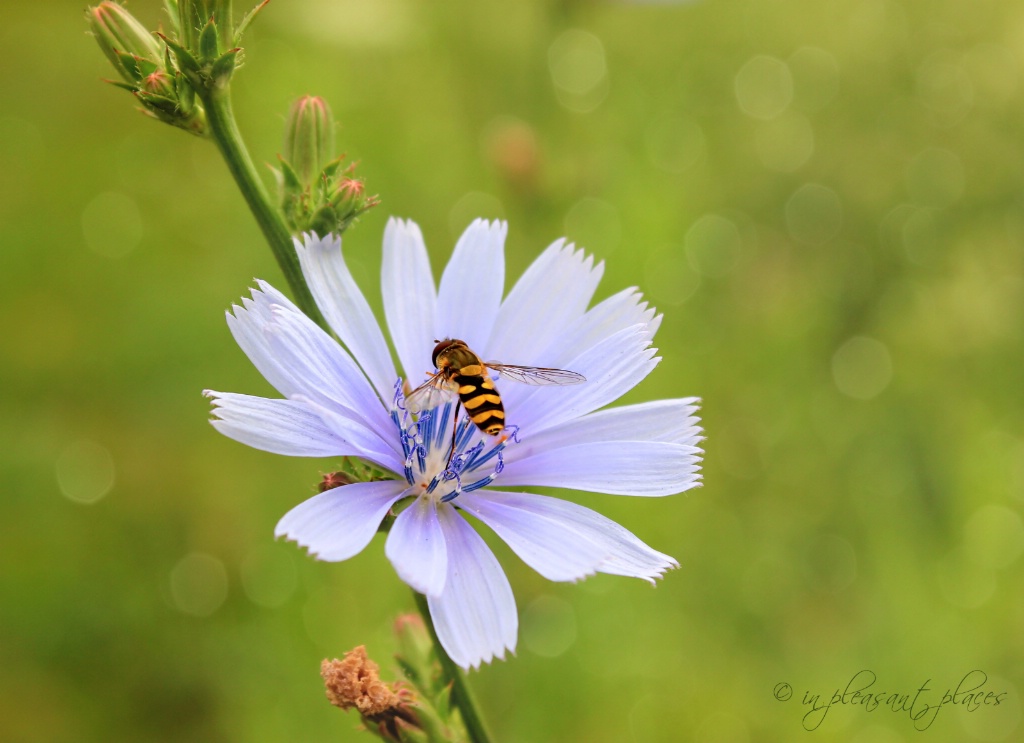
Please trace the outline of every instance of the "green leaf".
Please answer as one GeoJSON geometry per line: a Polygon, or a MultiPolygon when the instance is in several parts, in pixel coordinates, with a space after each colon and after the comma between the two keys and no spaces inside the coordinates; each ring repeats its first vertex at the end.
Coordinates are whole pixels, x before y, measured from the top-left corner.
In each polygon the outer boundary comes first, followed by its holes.
{"type": "Polygon", "coordinates": [[[234,41],[234,45],[240,45],[242,37],[250,24],[254,20],[256,16],[271,0],[264,0],[262,2],[250,10],[242,19],[235,30],[234,41]]]}
{"type": "Polygon", "coordinates": [[[199,50],[200,58],[205,64],[217,59],[219,55],[218,32],[215,20],[212,19],[207,22],[200,35],[199,42],[199,50]]]}
{"type": "Polygon", "coordinates": [[[114,50],[122,68],[129,77],[136,82],[141,80],[143,75],[140,63],[142,59],[132,53],[114,50]]]}
{"type": "Polygon", "coordinates": [[[241,50],[237,48],[226,53],[214,62],[211,72],[215,85],[220,86],[226,85],[232,75],[236,65],[236,58],[241,50]]]}
{"type": "Polygon", "coordinates": [[[190,74],[196,74],[200,72],[201,68],[198,62],[190,52],[183,46],[163,35],[159,34],[160,38],[165,42],[167,46],[173,53],[175,57],[177,67],[183,72],[190,74]]]}

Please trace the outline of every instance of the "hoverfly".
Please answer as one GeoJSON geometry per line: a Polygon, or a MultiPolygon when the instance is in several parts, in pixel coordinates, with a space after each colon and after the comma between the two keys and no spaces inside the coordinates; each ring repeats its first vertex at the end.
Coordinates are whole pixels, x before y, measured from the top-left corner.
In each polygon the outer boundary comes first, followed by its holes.
{"type": "MultiPolygon", "coordinates": [[[[429,378],[406,397],[407,408],[413,413],[436,407],[457,395],[456,426],[458,418],[458,405],[464,406],[471,421],[482,431],[492,436],[499,436],[505,427],[505,415],[501,397],[488,372],[492,370],[509,379],[532,385],[569,385],[585,382],[586,378],[581,374],[568,370],[511,365],[494,362],[483,362],[462,340],[449,338],[435,343],[432,360],[436,370],[429,378]]],[[[454,430],[452,452],[454,453],[454,430]]]]}

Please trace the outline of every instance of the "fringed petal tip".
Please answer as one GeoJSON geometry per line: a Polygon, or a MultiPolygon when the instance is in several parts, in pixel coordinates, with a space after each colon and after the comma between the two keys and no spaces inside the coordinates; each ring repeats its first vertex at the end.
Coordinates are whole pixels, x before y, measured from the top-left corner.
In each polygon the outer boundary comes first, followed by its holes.
{"type": "Polygon", "coordinates": [[[321,560],[318,551],[313,548],[310,544],[303,543],[300,538],[293,536],[277,527],[274,533],[275,540],[292,543],[305,552],[311,559],[321,560]]]}
{"type": "Polygon", "coordinates": [[[304,250],[308,250],[319,245],[325,245],[329,247],[336,245],[340,246],[341,242],[341,238],[333,233],[329,233],[322,237],[316,232],[311,230],[302,233],[301,240],[299,236],[293,236],[292,240],[297,251],[304,250]]]}
{"type": "Polygon", "coordinates": [[[515,647],[506,647],[499,652],[495,652],[488,656],[484,657],[478,657],[464,662],[455,661],[460,667],[467,671],[477,671],[485,665],[490,665],[497,661],[506,661],[506,651],[511,657],[516,657],[516,651],[515,647]]]}

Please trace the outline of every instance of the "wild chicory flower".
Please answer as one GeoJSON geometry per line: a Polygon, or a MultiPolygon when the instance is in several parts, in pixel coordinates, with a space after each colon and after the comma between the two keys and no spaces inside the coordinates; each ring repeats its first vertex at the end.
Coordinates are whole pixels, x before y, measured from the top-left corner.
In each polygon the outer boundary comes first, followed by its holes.
{"type": "Polygon", "coordinates": [[[449,656],[465,669],[515,649],[518,622],[512,589],[496,558],[464,516],[468,514],[490,527],[528,564],[551,581],[576,581],[600,571],[652,581],[677,564],[601,514],[572,502],[507,488],[547,486],[625,495],[664,496],[700,485],[696,398],[674,399],[603,409],[644,379],[660,361],[650,343],[661,319],[631,287],[588,309],[604,266],[560,239],[542,252],[503,300],[505,224],[476,220],[461,237],[436,289],[421,232],[414,223],[391,219],[384,233],[382,292],[387,325],[405,377],[396,370],[384,334],[345,263],[339,239],[308,234],[296,244],[304,276],[319,307],[341,344],[303,315],[287,298],[263,281],[226,319],[243,351],[285,399],[270,399],[211,391],[217,430],[243,443],[273,453],[313,457],[359,457],[392,474],[394,479],[357,482],[326,490],[292,509],[278,524],[275,534],[295,541],[321,560],[341,561],[362,551],[396,502],[411,498],[392,525],[384,550],[401,578],[426,597],[438,635],[449,656]],[[405,394],[427,378],[436,339],[460,338],[484,360],[567,369],[586,376],[585,384],[534,388],[494,376],[507,414],[507,437],[489,437],[461,414],[451,452],[455,407],[451,402],[415,415],[405,407],[405,394]]]}

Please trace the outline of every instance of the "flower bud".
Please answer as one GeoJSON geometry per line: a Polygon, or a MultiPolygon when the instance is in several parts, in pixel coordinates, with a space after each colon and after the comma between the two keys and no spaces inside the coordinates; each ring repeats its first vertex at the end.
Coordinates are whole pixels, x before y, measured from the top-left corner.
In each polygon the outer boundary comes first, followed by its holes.
{"type": "Polygon", "coordinates": [[[143,113],[198,135],[206,134],[205,114],[201,106],[195,102],[194,93],[172,61],[168,48],[169,41],[161,34],[152,34],[120,4],[107,0],[87,10],[87,19],[100,47],[124,82],[108,81],[133,93],[143,113]]]}
{"type": "Polygon", "coordinates": [[[380,679],[378,665],[368,658],[365,647],[359,646],[345,654],[342,660],[322,660],[321,675],[324,681],[327,699],[334,705],[344,710],[356,709],[366,725],[375,731],[384,740],[397,742],[426,739],[419,726],[418,718],[414,708],[416,698],[412,691],[400,683],[388,684],[380,679]]]}
{"type": "Polygon", "coordinates": [[[431,638],[421,617],[417,614],[402,614],[395,619],[394,628],[398,649],[396,657],[406,676],[418,687],[430,690],[433,680],[440,678],[441,669],[435,655],[431,638]]]}
{"type": "Polygon", "coordinates": [[[297,175],[302,185],[306,187],[311,186],[324,168],[334,157],[335,124],[329,107],[325,100],[317,96],[304,96],[293,103],[286,124],[284,143],[284,157],[297,175]]]}
{"type": "Polygon", "coordinates": [[[328,473],[323,475],[321,481],[317,486],[318,492],[322,493],[328,490],[347,485],[357,482],[356,478],[348,472],[342,471],[328,473]]]}
{"type": "Polygon", "coordinates": [[[333,234],[340,235],[363,213],[379,203],[378,197],[367,195],[364,182],[352,175],[356,164],[343,165],[345,156],[334,157],[335,124],[329,106],[321,97],[303,96],[292,105],[287,121],[284,140],[284,154],[279,156],[280,167],[274,170],[278,180],[281,212],[293,235],[311,231],[321,235],[333,234]]]}
{"type": "Polygon", "coordinates": [[[124,80],[129,83],[136,84],[140,82],[144,74],[142,63],[147,62],[151,65],[159,65],[163,57],[161,46],[155,37],[133,16],[121,5],[115,2],[106,1],[88,9],[87,15],[91,30],[101,49],[124,80]]]}

